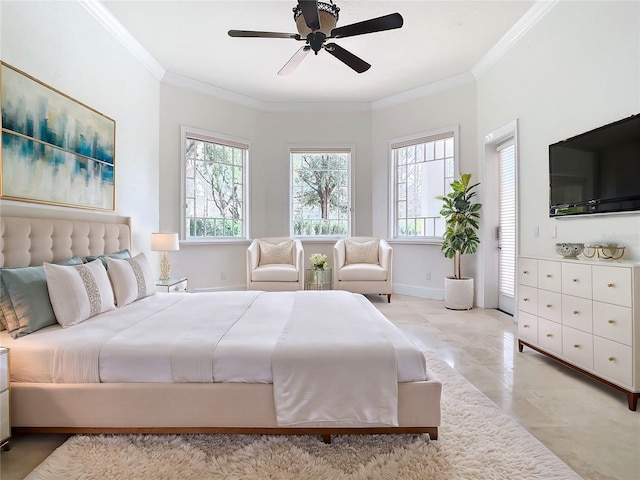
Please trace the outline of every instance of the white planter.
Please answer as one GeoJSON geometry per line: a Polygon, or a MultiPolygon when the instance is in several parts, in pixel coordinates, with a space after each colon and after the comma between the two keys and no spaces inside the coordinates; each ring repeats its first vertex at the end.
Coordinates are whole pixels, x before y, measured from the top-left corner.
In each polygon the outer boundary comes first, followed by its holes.
{"type": "Polygon", "coordinates": [[[468,278],[456,279],[452,277],[445,277],[444,300],[445,308],[456,310],[468,310],[473,308],[474,292],[474,285],[473,278],[468,278]]]}

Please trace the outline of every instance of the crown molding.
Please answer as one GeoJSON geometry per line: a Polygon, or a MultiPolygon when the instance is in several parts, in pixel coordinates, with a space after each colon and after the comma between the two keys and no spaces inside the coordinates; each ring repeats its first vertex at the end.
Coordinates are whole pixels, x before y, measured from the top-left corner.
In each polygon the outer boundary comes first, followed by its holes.
{"type": "Polygon", "coordinates": [[[469,71],[458,75],[441,80],[410,90],[375,101],[371,103],[372,110],[377,110],[387,108],[394,106],[424,97],[449,90],[475,81],[474,77],[469,71]]]}
{"type": "Polygon", "coordinates": [[[100,0],[75,0],[89,13],[110,33],[137,59],[161,82],[166,72],[166,70],[104,6],[100,0]]]}
{"type": "Polygon", "coordinates": [[[186,77],[167,71],[162,79],[162,83],[191,90],[195,92],[219,98],[225,100],[248,107],[256,109],[262,109],[264,102],[253,98],[230,91],[201,81],[186,77]]]}
{"type": "Polygon", "coordinates": [[[560,0],[537,0],[525,14],[482,58],[470,71],[369,103],[333,103],[317,102],[313,103],[279,102],[266,102],[240,94],[203,82],[168,72],[105,7],[100,0],[75,0],[84,8],[162,83],[179,87],[215,97],[248,107],[268,112],[325,111],[367,111],[387,108],[464,85],[472,82],[484,73],[510,50],[521,37],[543,17],[560,0]]]}
{"type": "Polygon", "coordinates": [[[548,13],[559,0],[537,0],[531,7],[514,25],[480,60],[470,71],[476,79],[483,74],[509,51],[523,35],[548,13]]]}

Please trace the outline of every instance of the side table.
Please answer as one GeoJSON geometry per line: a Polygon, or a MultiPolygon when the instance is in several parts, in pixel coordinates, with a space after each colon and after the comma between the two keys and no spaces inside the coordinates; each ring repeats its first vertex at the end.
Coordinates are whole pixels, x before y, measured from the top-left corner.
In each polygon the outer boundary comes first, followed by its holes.
{"type": "Polygon", "coordinates": [[[180,277],[176,278],[171,278],[167,280],[157,280],[156,284],[155,284],[159,292],[160,291],[169,293],[176,292],[186,292],[188,287],[188,281],[187,277],[180,277]]]}
{"type": "Polygon", "coordinates": [[[307,269],[305,277],[305,290],[332,290],[332,269],[322,270],[307,269]]]}

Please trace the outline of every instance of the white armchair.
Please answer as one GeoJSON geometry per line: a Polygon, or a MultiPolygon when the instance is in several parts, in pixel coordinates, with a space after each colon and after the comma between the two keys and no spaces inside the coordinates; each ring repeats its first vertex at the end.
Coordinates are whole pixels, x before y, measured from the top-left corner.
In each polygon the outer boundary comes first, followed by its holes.
{"type": "Polygon", "coordinates": [[[270,238],[254,239],[246,252],[247,272],[247,290],[285,291],[300,290],[304,288],[304,267],[303,258],[304,254],[302,244],[300,240],[287,237],[268,237],[270,238]]]}
{"type": "Polygon", "coordinates": [[[352,237],[347,239],[341,239],[334,245],[333,252],[333,284],[335,289],[365,294],[386,294],[388,302],[390,303],[392,291],[392,264],[393,250],[385,240],[372,237],[352,237]]]}

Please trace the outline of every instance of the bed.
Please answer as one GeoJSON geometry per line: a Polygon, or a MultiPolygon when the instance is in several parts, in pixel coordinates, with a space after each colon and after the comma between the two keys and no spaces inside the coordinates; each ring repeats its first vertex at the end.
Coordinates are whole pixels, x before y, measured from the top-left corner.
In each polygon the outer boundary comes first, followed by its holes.
{"type": "MultiPolygon", "coordinates": [[[[430,373],[420,350],[361,295],[344,292],[281,292],[151,293],[127,302],[121,300],[128,294],[115,280],[117,271],[136,262],[106,257],[84,264],[97,269],[100,261],[108,262],[116,305],[76,324],[72,313],[69,325],[53,324],[13,339],[7,331],[0,332],[0,345],[10,348],[11,376],[11,418],[13,430],[31,432],[89,433],[241,433],[320,434],[327,441],[333,433],[427,433],[436,440],[440,423],[441,383],[430,373]]],[[[50,265],[76,257],[83,259],[131,249],[130,230],[127,222],[83,221],[13,217],[1,217],[0,222],[0,267],[14,268],[43,264],[57,275],[67,275],[69,267],[50,265]]],[[[56,311],[56,315],[71,302],[64,301],[56,311]]],[[[59,296],[50,296],[55,309],[59,296]]]]}

